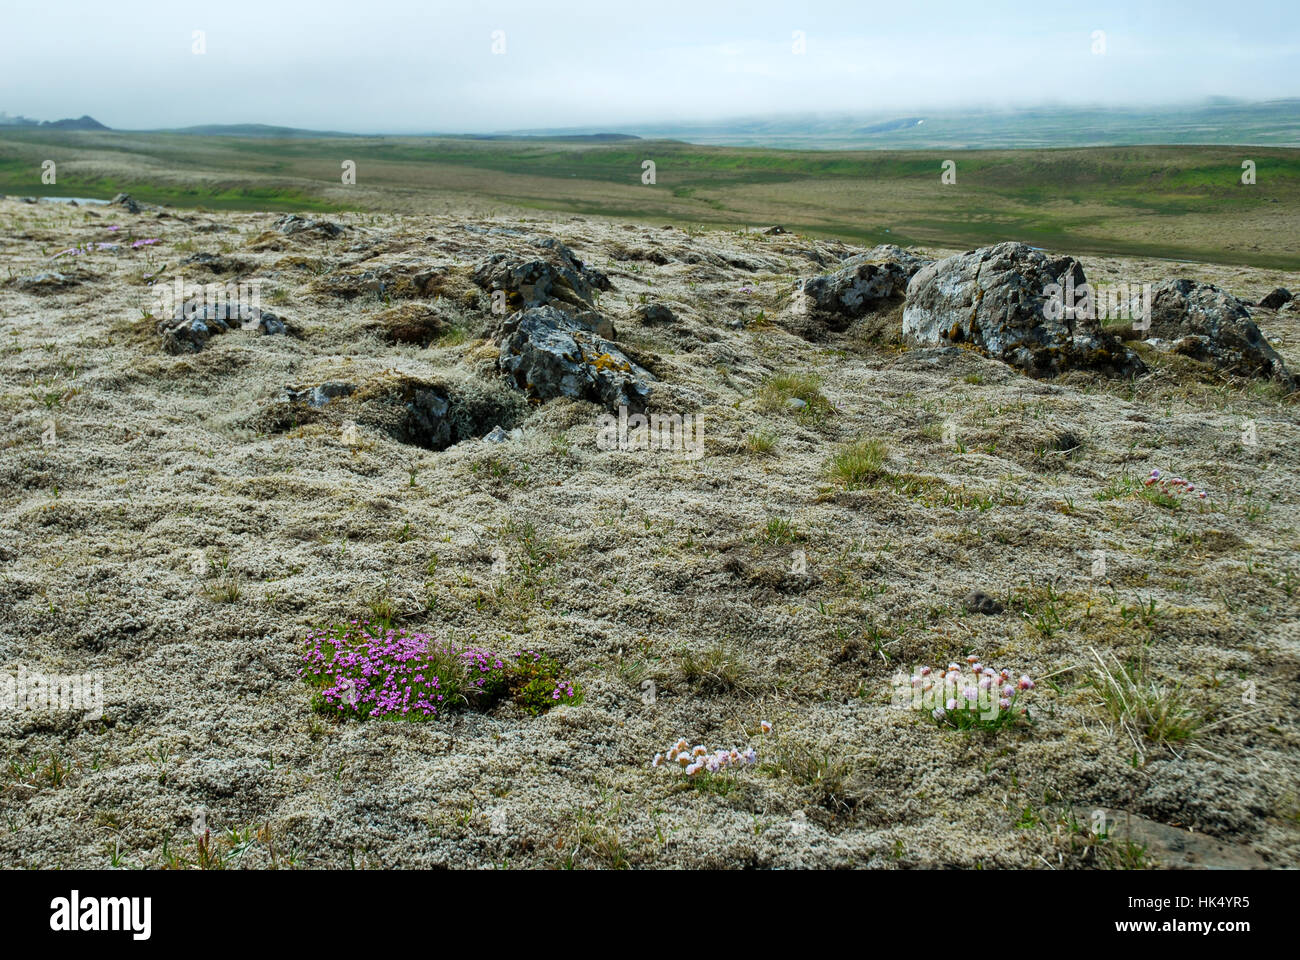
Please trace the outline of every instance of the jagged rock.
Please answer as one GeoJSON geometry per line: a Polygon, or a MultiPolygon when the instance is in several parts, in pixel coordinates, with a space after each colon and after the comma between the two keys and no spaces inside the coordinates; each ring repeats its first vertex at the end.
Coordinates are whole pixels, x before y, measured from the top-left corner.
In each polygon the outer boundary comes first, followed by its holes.
{"type": "Polygon", "coordinates": [[[129,212],[133,214],[138,214],[141,210],[140,206],[129,194],[123,193],[119,193],[110,201],[110,205],[114,205],[123,207],[129,212]]]}
{"type": "Polygon", "coordinates": [[[283,335],[287,329],[283,320],[273,313],[254,308],[247,319],[241,319],[237,310],[211,305],[206,305],[177,318],[162,319],[157,325],[157,331],[161,335],[163,351],[172,354],[199,352],[212,336],[230,331],[236,328],[251,329],[263,335],[283,335]]]}
{"type": "Polygon", "coordinates": [[[843,330],[853,320],[904,294],[910,279],[925,265],[926,261],[894,245],[880,245],[867,252],[844,261],[838,269],[828,274],[798,281],[795,290],[795,311],[810,313],[812,317],[833,330],[843,330]]]}
{"type": "Polygon", "coordinates": [[[284,399],[288,402],[305,402],[309,407],[318,408],[326,406],[331,400],[352,395],[356,389],[353,384],[341,381],[329,381],[307,389],[285,388],[284,399]]]}
{"type": "Polygon", "coordinates": [[[279,232],[285,235],[292,235],[305,232],[314,232],[327,237],[337,237],[345,232],[345,228],[331,221],[310,219],[291,214],[283,216],[275,221],[274,226],[279,232]]]}
{"type": "Polygon", "coordinates": [[[1052,309],[1050,285],[1072,283],[1077,290],[1086,282],[1082,266],[1071,257],[1050,258],[1024,244],[1008,242],[945,258],[920,268],[908,284],[903,317],[903,337],[918,345],[968,344],[1033,376],[1052,376],[1069,369],[1093,369],[1113,376],[1128,377],[1146,370],[1140,359],[1115,336],[1103,331],[1097,319],[1052,309]]]}
{"type": "Polygon", "coordinates": [[[1286,288],[1276,288],[1260,300],[1258,306],[1273,309],[1279,309],[1293,299],[1292,295],[1286,288]]]}
{"type": "Polygon", "coordinates": [[[632,412],[643,412],[655,378],[646,370],[630,361],[614,343],[596,333],[591,326],[551,305],[517,312],[504,323],[498,363],[508,382],[526,393],[529,399],[540,402],[562,396],[595,401],[612,411],[624,405],[632,412]]]}
{"type": "Polygon", "coordinates": [[[507,294],[506,306],[512,311],[551,304],[582,310],[591,308],[595,302],[595,291],[611,289],[611,283],[604,274],[583,264],[566,245],[550,236],[534,239],[533,244],[546,252],[542,257],[529,259],[510,253],[493,254],[476,265],[472,277],[474,283],[490,293],[499,289],[507,294]]]}
{"type": "Polygon", "coordinates": [[[1282,360],[1268,343],[1253,321],[1245,304],[1234,296],[1210,284],[1200,284],[1187,279],[1165,280],[1154,287],[1151,296],[1151,324],[1147,336],[1167,342],[1170,350],[1238,375],[1274,379],[1293,387],[1294,381],[1282,360]]]}
{"type": "Polygon", "coordinates": [[[789,232],[781,225],[773,225],[762,232],[767,235],[782,235],[789,232]]]}

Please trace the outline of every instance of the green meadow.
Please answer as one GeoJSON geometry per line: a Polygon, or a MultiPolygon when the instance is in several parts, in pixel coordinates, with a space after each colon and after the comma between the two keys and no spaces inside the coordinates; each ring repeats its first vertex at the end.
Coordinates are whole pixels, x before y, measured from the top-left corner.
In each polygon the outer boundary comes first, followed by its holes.
{"type": "Polygon", "coordinates": [[[1130,255],[1300,270],[1300,150],[1282,147],[1139,146],[1006,150],[807,150],[703,146],[668,140],[593,142],[402,137],[275,137],[0,129],[0,194],[108,197],[123,191],[149,203],[223,210],[365,211],[406,213],[531,214],[544,211],[722,228],[781,224],[790,230],[866,243],[885,242],[964,248],[1011,239],[1074,253],[1130,255]],[[41,163],[56,161],[57,184],[41,184],[41,163]],[[356,164],[357,184],[341,183],[341,164],[348,159],[356,164]],[[956,166],[956,184],[941,183],[942,164],[950,159],[956,166]],[[1255,185],[1242,184],[1243,160],[1255,163],[1255,185]],[[655,184],[641,182],[645,160],[654,161],[655,184]]]}

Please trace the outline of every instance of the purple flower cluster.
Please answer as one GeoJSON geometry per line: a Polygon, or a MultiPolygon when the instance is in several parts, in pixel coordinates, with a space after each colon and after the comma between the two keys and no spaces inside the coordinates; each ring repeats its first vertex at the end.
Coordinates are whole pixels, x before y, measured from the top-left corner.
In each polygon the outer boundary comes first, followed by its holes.
{"type": "Polygon", "coordinates": [[[703,770],[713,773],[717,773],[733,765],[751,765],[757,762],[757,753],[752,747],[743,752],[736,749],[721,749],[711,752],[703,745],[697,745],[692,748],[686,739],[682,738],[668,750],[667,754],[657,754],[651,762],[651,766],[657,768],[666,764],[677,763],[689,775],[693,776],[703,770]]]}
{"type": "Polygon", "coordinates": [[[472,644],[459,644],[427,634],[374,626],[367,620],[353,620],[345,625],[310,631],[299,676],[318,689],[316,705],[348,716],[422,720],[445,715],[449,709],[463,705],[486,711],[507,696],[531,715],[538,715],[556,705],[581,703],[583,693],[576,681],[560,679],[561,664],[532,650],[512,656],[498,655],[472,644]]]}
{"type": "Polygon", "coordinates": [[[463,688],[468,675],[470,687],[483,687],[505,664],[476,647],[461,647],[428,634],[370,627],[370,622],[353,620],[345,627],[309,632],[300,676],[321,688],[323,703],[346,714],[383,718],[419,719],[440,716],[456,703],[468,700],[463,688]]]}
{"type": "Polygon", "coordinates": [[[1178,476],[1164,477],[1159,469],[1153,469],[1148,477],[1144,481],[1144,486],[1149,487],[1156,485],[1165,493],[1172,496],[1177,493],[1194,494],[1198,499],[1206,500],[1208,496],[1205,491],[1197,491],[1193,484],[1178,476]]]}
{"type": "Polygon", "coordinates": [[[119,248],[119,244],[100,242],[89,242],[83,246],[75,247],[64,250],[52,256],[51,259],[56,259],[70,255],[74,256],[91,253],[96,251],[115,250],[119,248]]]}

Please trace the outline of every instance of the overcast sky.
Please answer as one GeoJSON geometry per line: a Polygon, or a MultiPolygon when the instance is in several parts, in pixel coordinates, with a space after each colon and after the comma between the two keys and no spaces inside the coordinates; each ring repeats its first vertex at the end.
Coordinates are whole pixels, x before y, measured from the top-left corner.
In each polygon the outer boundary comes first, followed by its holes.
{"type": "Polygon", "coordinates": [[[1233,4],[1195,0],[1123,0],[1089,3],[994,0],[918,0],[766,3],[723,0],[605,0],[601,2],[442,2],[423,0],[254,0],[31,3],[7,0],[0,16],[0,110],[44,120],[89,114],[112,127],[129,129],[248,122],[361,132],[469,132],[705,119],[793,112],[903,113],[923,109],[1070,103],[1143,104],[1194,101],[1213,94],[1263,100],[1300,94],[1300,0],[1262,0],[1233,4]],[[196,29],[205,31],[206,53],[192,53],[196,29]],[[1094,31],[1104,31],[1105,52],[1094,54],[1094,31]],[[504,33],[504,53],[493,53],[494,30],[504,33]],[[805,53],[795,53],[796,31],[803,33],[805,53]]]}

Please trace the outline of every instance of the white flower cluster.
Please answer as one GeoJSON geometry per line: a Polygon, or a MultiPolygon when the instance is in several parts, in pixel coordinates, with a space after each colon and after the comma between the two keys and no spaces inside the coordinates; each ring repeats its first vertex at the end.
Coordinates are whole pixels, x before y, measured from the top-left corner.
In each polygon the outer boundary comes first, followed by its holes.
{"type": "Polygon", "coordinates": [[[651,767],[659,767],[665,764],[677,763],[689,775],[694,775],[702,770],[706,770],[711,773],[716,773],[730,766],[744,764],[754,764],[757,760],[757,753],[752,747],[743,752],[736,749],[720,749],[712,752],[704,745],[691,746],[684,737],[675,743],[666,753],[656,754],[651,763],[651,767]]]}

